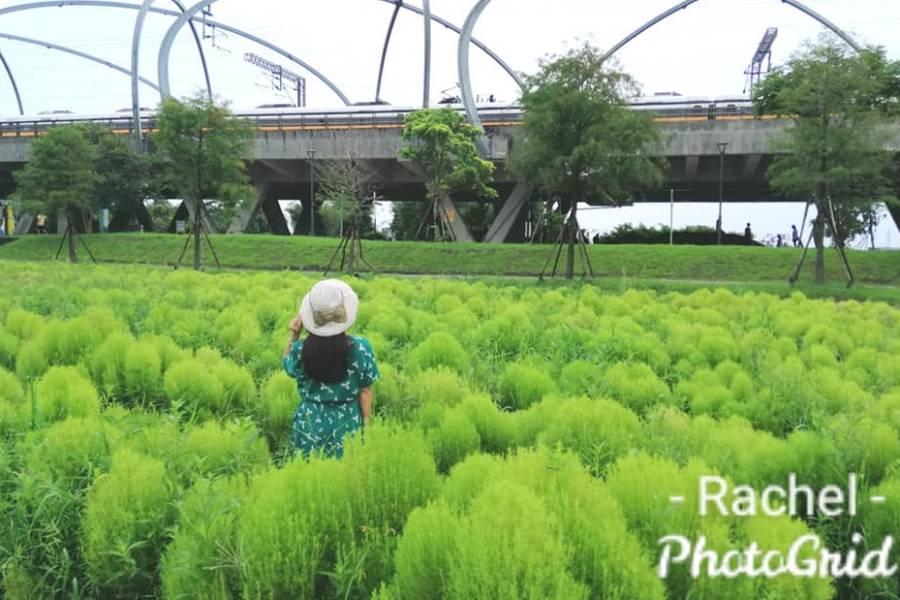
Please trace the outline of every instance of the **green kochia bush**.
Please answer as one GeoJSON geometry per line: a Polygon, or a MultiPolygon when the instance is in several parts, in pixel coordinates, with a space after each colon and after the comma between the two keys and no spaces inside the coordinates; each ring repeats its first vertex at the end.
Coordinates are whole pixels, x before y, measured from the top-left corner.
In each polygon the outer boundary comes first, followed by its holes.
{"type": "Polygon", "coordinates": [[[83,521],[84,555],[89,578],[102,597],[133,597],[154,589],[157,585],[158,563],[168,535],[167,531],[174,521],[173,504],[175,489],[162,462],[124,448],[112,456],[112,467],[108,475],[97,479],[88,492],[83,521]]]}
{"type": "Polygon", "coordinates": [[[448,472],[451,467],[471,453],[478,451],[480,444],[479,432],[462,410],[452,409],[445,413],[438,427],[429,431],[428,438],[438,469],[443,473],[448,472]]]}
{"type": "Polygon", "coordinates": [[[568,569],[573,550],[564,543],[558,520],[547,511],[540,499],[525,487],[518,484],[490,484],[474,503],[470,514],[463,518],[455,517],[441,504],[422,509],[412,516],[397,553],[397,597],[407,599],[526,598],[571,599],[588,598],[587,586],[575,580],[568,569]]]}
{"type": "Polygon", "coordinates": [[[28,411],[24,410],[25,393],[19,380],[11,373],[0,367],[0,438],[12,436],[22,429],[24,423],[30,420],[30,415],[24,414],[28,411]]]}
{"type": "Polygon", "coordinates": [[[281,370],[272,374],[263,384],[260,391],[259,405],[257,410],[262,427],[269,440],[270,447],[274,449],[281,447],[288,442],[294,416],[300,401],[296,381],[281,370]]]}
{"type": "Polygon", "coordinates": [[[650,408],[658,404],[668,404],[672,402],[671,393],[667,385],[646,365],[642,363],[627,363],[613,365],[604,372],[600,389],[611,398],[620,402],[625,406],[642,415],[650,408]]]}
{"type": "Polygon", "coordinates": [[[513,363],[508,365],[501,378],[499,384],[500,401],[505,406],[509,406],[516,409],[524,409],[537,402],[546,396],[555,392],[557,388],[555,383],[548,373],[535,364],[531,363],[513,363]]]}
{"type": "Polygon", "coordinates": [[[407,368],[414,371],[445,366],[461,374],[467,373],[469,366],[469,357],[456,338],[446,332],[435,332],[412,350],[407,356],[407,368]]]}
{"type": "Polygon", "coordinates": [[[172,600],[200,598],[212,600],[226,600],[240,596],[240,551],[237,538],[237,521],[247,489],[246,479],[242,476],[211,481],[203,479],[197,481],[180,504],[178,522],[171,542],[166,549],[161,566],[162,591],[165,598],[172,600]]]}
{"type": "Polygon", "coordinates": [[[439,367],[434,369],[428,369],[418,372],[408,380],[402,402],[394,410],[402,416],[408,417],[419,408],[419,419],[421,424],[427,427],[435,425],[445,410],[457,405],[469,392],[465,380],[456,372],[446,367],[439,367]]]}
{"type": "Polygon", "coordinates": [[[569,600],[588,597],[588,587],[574,578],[569,569],[574,554],[572,547],[565,543],[561,524],[538,497],[522,484],[508,483],[490,483],[473,503],[468,518],[463,521],[457,542],[459,550],[448,577],[447,590],[449,598],[520,598],[524,597],[569,600]]]}
{"type": "MultiPolygon", "coordinates": [[[[86,417],[99,415],[100,403],[96,390],[89,380],[73,367],[53,367],[36,384],[36,398],[33,416],[38,423],[46,423],[61,420],[67,417],[86,417]]],[[[29,412],[33,409],[27,405],[23,405],[22,409],[29,412]]]]}
{"type": "Polygon", "coordinates": [[[182,407],[187,413],[199,416],[215,416],[225,405],[225,387],[207,365],[197,360],[185,360],[174,365],[167,371],[164,380],[164,388],[166,395],[171,403],[176,406],[182,407]]]}
{"type": "Polygon", "coordinates": [[[251,473],[269,465],[270,457],[266,443],[260,436],[254,425],[246,421],[232,421],[223,425],[215,421],[208,421],[200,426],[189,430],[176,458],[176,467],[189,478],[226,476],[241,473],[251,473]]]}
{"type": "Polygon", "coordinates": [[[245,500],[240,506],[239,527],[241,555],[245,565],[242,581],[243,596],[250,598],[287,598],[310,599],[327,595],[328,580],[321,574],[334,564],[338,548],[349,543],[353,534],[346,470],[343,464],[328,460],[314,460],[308,463],[297,459],[282,469],[270,470],[252,481],[245,500]]]}
{"type": "Polygon", "coordinates": [[[642,429],[638,416],[619,404],[608,400],[579,398],[575,399],[555,399],[544,401],[539,409],[542,428],[536,439],[549,447],[561,446],[576,452],[586,467],[596,475],[601,475],[608,465],[637,447],[642,442],[642,429]]]}
{"type": "Polygon", "coordinates": [[[545,451],[525,452],[506,460],[473,454],[453,469],[441,500],[411,514],[395,556],[396,575],[389,593],[398,598],[457,598],[580,597],[602,599],[634,598],[663,599],[663,588],[635,537],[625,529],[625,520],[617,504],[572,456],[545,451]]]}

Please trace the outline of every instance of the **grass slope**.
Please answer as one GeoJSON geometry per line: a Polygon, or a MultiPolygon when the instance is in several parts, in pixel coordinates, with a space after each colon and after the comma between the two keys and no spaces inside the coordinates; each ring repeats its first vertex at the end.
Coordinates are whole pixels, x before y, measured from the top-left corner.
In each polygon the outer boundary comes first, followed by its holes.
{"type": "MultiPolygon", "coordinates": [[[[601,245],[588,247],[597,276],[616,279],[618,285],[625,281],[631,286],[683,290],[713,283],[724,287],[782,293],[789,289],[784,283],[799,257],[799,250],[790,248],[633,245],[601,245]]],[[[535,276],[540,272],[551,250],[550,246],[365,241],[363,245],[366,258],[382,273],[476,276],[535,276]]],[[[336,239],[256,235],[219,235],[211,238],[224,268],[237,269],[322,270],[331,257],[337,244],[336,239]]],[[[800,281],[802,291],[819,290],[811,295],[845,298],[876,298],[894,302],[898,295],[896,286],[900,286],[900,252],[849,252],[849,258],[858,283],[891,287],[882,291],[872,290],[863,294],[843,292],[843,276],[836,253],[830,250],[826,256],[827,277],[832,283],[820,289],[804,284],[812,280],[812,253],[800,281]]],[[[107,234],[85,236],[85,241],[100,262],[172,265],[177,260],[186,239],[182,236],[160,234],[107,234]]],[[[52,261],[59,243],[58,236],[29,236],[0,247],[0,260],[52,261]]],[[[212,257],[204,244],[204,260],[211,265],[212,257]]],[[[184,265],[190,266],[190,247],[184,265]]],[[[81,260],[89,260],[80,246],[81,260]]]]}

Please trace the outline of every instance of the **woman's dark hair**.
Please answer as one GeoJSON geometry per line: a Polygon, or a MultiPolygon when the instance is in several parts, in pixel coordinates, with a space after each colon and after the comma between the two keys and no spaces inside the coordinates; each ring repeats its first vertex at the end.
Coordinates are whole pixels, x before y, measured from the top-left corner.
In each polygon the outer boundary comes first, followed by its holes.
{"type": "Polygon", "coordinates": [[[337,335],[325,337],[315,335],[310,333],[303,344],[301,352],[301,361],[302,367],[307,376],[316,381],[323,383],[336,383],[344,380],[347,375],[347,358],[351,340],[343,333],[337,335]]]}

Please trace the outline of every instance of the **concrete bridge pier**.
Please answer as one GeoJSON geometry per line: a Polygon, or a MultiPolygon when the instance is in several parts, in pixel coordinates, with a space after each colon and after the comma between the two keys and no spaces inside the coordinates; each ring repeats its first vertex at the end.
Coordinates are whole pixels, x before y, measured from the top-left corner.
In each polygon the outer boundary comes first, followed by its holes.
{"type": "Polygon", "coordinates": [[[284,215],[278,202],[278,191],[274,183],[264,182],[255,184],[256,198],[249,206],[241,208],[232,221],[228,228],[226,233],[245,233],[260,213],[264,216],[268,224],[269,232],[279,235],[291,235],[290,227],[284,215]]]}
{"type": "Polygon", "coordinates": [[[483,241],[489,243],[502,243],[507,241],[514,227],[521,224],[526,204],[531,192],[530,188],[525,183],[519,182],[514,187],[512,191],[503,204],[490,227],[483,241]]]}
{"type": "Polygon", "coordinates": [[[454,202],[450,196],[445,193],[441,193],[440,198],[440,208],[446,216],[450,229],[456,242],[471,242],[475,241],[462,217],[458,212],[454,202]]]}

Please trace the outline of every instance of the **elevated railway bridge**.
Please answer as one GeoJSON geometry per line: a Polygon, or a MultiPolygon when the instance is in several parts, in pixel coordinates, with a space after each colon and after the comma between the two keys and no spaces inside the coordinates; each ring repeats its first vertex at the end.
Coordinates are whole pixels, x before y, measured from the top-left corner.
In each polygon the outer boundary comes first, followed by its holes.
{"type": "MultiPolygon", "coordinates": [[[[235,221],[228,231],[241,232],[261,210],[274,233],[290,232],[277,200],[299,200],[309,210],[311,165],[316,161],[346,158],[349,152],[358,160],[387,201],[424,200],[425,178],[416,164],[398,158],[404,118],[414,107],[362,106],[323,111],[288,109],[255,109],[237,114],[252,121],[257,133],[250,157],[250,179],[257,191],[257,202],[235,221]]],[[[778,196],[769,187],[764,174],[773,157],[774,142],[791,124],[787,121],[766,117],[754,118],[747,104],[736,101],[681,101],[664,107],[635,104],[634,110],[652,110],[663,131],[663,142],[658,152],[668,160],[669,168],[664,182],[659,188],[634,194],[633,201],[669,201],[671,190],[675,190],[676,201],[718,201],[720,159],[724,167],[723,185],[725,202],[797,200],[778,196]],[[720,143],[727,144],[724,157],[720,155],[720,143]]],[[[478,112],[485,134],[483,141],[485,157],[497,163],[496,184],[501,197],[496,219],[485,241],[504,241],[516,230],[529,190],[509,174],[504,166],[524,116],[520,107],[504,105],[481,105],[478,112]]],[[[109,115],[84,115],[62,114],[0,119],[0,197],[13,191],[11,173],[27,162],[33,140],[53,126],[68,123],[97,123],[125,136],[133,133],[131,114],[116,113],[109,115]]],[[[155,117],[150,111],[141,117],[143,131],[153,134],[155,117]]],[[[461,220],[453,225],[457,239],[472,239],[461,220]]],[[[444,199],[452,215],[454,202],[474,200],[463,195],[444,199]]],[[[893,140],[893,148],[900,150],[900,130],[893,140]]]]}

